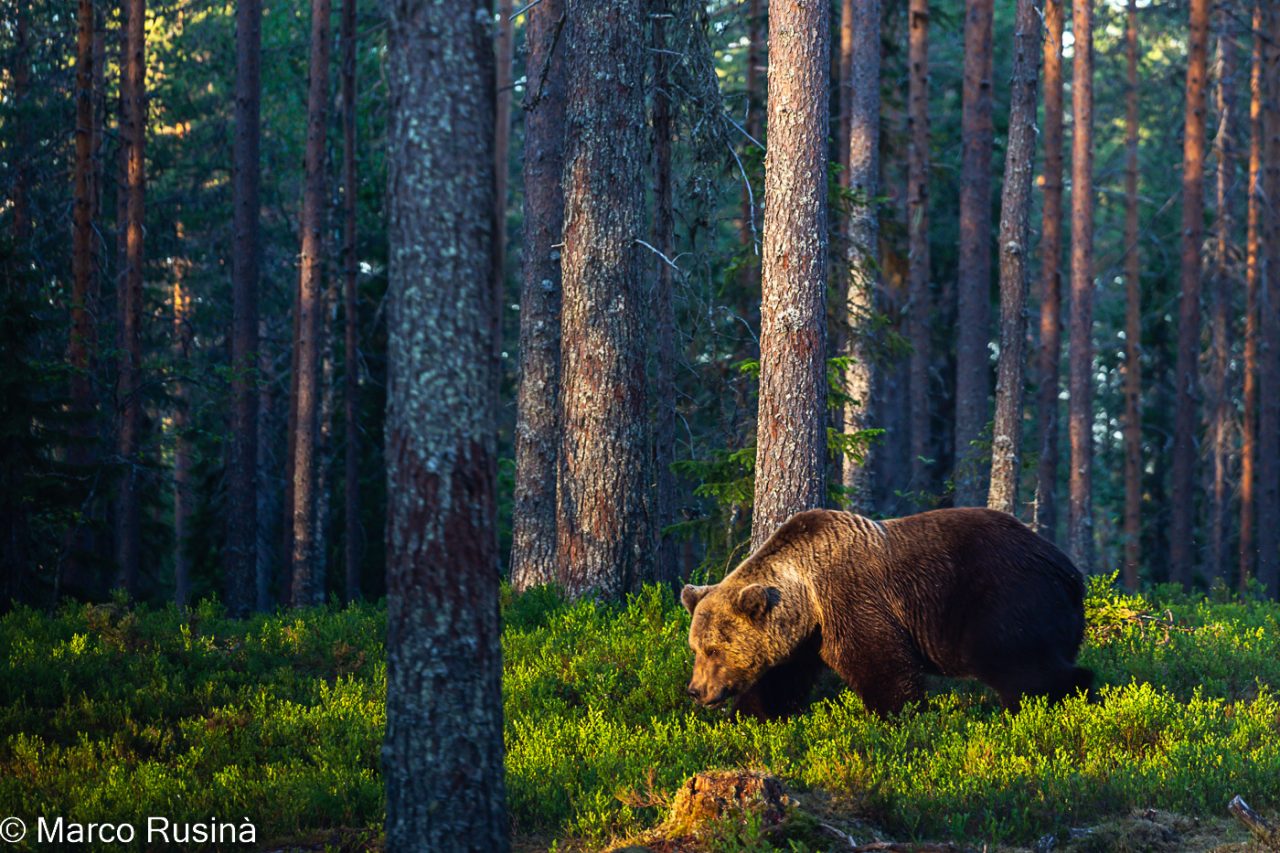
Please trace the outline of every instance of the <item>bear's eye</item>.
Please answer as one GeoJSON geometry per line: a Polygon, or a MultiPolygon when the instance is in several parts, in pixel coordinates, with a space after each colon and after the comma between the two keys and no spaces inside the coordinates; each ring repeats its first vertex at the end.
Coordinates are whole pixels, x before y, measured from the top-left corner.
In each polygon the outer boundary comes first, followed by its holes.
{"type": "Polygon", "coordinates": [[[715,658],[719,656],[719,650],[715,648],[705,648],[704,651],[704,655],[708,658],[715,658]]]}

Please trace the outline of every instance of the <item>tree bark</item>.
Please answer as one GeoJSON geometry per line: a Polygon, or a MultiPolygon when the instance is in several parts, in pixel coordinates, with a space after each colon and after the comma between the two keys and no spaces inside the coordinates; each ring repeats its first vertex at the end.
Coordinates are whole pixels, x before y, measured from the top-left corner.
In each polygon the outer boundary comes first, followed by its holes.
{"type": "Polygon", "coordinates": [[[260,112],[261,0],[242,0],[236,5],[236,58],[233,205],[234,249],[232,253],[232,436],[228,469],[229,492],[226,581],[226,603],[231,615],[244,615],[256,602],[257,532],[257,489],[258,377],[256,368],[259,356],[258,315],[260,200],[260,112]]]}
{"type": "Polygon", "coordinates": [[[907,329],[912,348],[909,370],[909,406],[911,477],[911,489],[919,493],[927,491],[931,485],[929,466],[931,427],[929,404],[930,317],[931,313],[928,192],[930,163],[930,139],[928,101],[929,77],[928,45],[929,13],[928,0],[910,0],[909,14],[908,173],[908,292],[907,329]]]}
{"type": "Polygon", "coordinates": [[[358,182],[356,162],[356,24],[357,0],[343,0],[341,25],[343,49],[342,69],[343,151],[343,199],[344,339],[344,527],[345,599],[350,602],[361,598],[359,499],[359,429],[357,421],[359,387],[357,218],[358,182]]]}
{"type": "Polygon", "coordinates": [[[173,316],[173,332],[172,349],[174,361],[173,409],[174,461],[173,477],[174,499],[174,602],[180,608],[186,608],[190,602],[191,584],[191,562],[189,546],[190,522],[195,503],[192,488],[192,468],[193,444],[189,433],[191,397],[188,376],[194,341],[191,298],[186,286],[187,262],[183,245],[186,236],[180,220],[175,227],[180,252],[173,262],[172,308],[173,316]]]}
{"type": "Polygon", "coordinates": [[[1092,572],[1094,551],[1091,488],[1092,440],[1092,346],[1091,335],[1094,293],[1093,274],[1093,256],[1092,91],[1092,0],[1078,0],[1072,8],[1074,33],[1072,99],[1074,125],[1072,143],[1072,213],[1069,402],[1070,475],[1069,482],[1068,553],[1079,568],[1087,573],[1092,572]]]}
{"type": "Polygon", "coordinates": [[[562,264],[561,415],[562,432],[557,493],[557,559],[561,582],[570,595],[594,594],[609,600],[636,587],[653,557],[653,535],[648,515],[651,435],[647,403],[644,310],[639,242],[644,224],[643,166],[648,161],[645,130],[644,49],[641,0],[624,0],[611,4],[569,0],[567,7],[573,73],[567,81],[566,150],[563,187],[565,206],[562,264]]]}
{"type": "Polygon", "coordinates": [[[498,366],[494,373],[495,393],[500,391],[502,368],[503,312],[506,286],[507,210],[514,51],[513,19],[513,0],[496,0],[497,30],[495,41],[496,64],[495,71],[495,91],[496,107],[494,152],[495,160],[495,218],[496,228],[495,249],[496,257],[492,283],[495,293],[493,304],[494,314],[493,357],[498,366]]]}
{"type": "Polygon", "coordinates": [[[853,102],[856,92],[852,77],[855,51],[855,0],[841,0],[839,25],[838,78],[838,127],[837,148],[838,162],[840,166],[839,183],[842,188],[850,187],[849,160],[853,102]]]}
{"type": "Polygon", "coordinates": [[[1141,462],[1141,259],[1139,246],[1138,187],[1138,41],[1136,0],[1128,0],[1126,34],[1127,73],[1126,109],[1125,238],[1126,323],[1124,383],[1125,405],[1124,428],[1124,476],[1125,486],[1123,575],[1125,586],[1132,591],[1137,588],[1140,568],[1142,471],[1141,462]]]}
{"type": "MultiPolygon", "coordinates": [[[[257,552],[254,581],[255,607],[262,612],[269,608],[272,592],[272,579],[280,562],[278,525],[282,515],[283,478],[279,474],[280,456],[275,452],[274,441],[283,431],[274,413],[277,397],[275,390],[273,363],[268,347],[259,345],[258,354],[257,457],[257,552]]],[[[258,341],[269,339],[266,322],[259,318],[258,341]]]]}
{"type": "MultiPolygon", "coordinates": [[[[851,399],[844,409],[844,430],[847,434],[872,427],[869,407],[878,395],[875,342],[880,263],[878,209],[875,201],[879,192],[881,0],[847,0],[848,23],[842,22],[842,80],[846,81],[845,122],[847,185],[863,201],[852,209],[848,220],[845,251],[845,305],[848,366],[844,372],[844,386],[851,399]],[[848,62],[844,61],[846,31],[848,35],[848,62]]],[[[869,512],[873,507],[871,468],[867,462],[846,454],[842,460],[843,485],[856,511],[869,512]]]]}
{"type": "Polygon", "coordinates": [[[470,0],[462,5],[395,0],[387,5],[389,312],[388,316],[387,509],[387,727],[383,753],[387,851],[509,850],[510,845],[504,786],[498,560],[495,531],[496,404],[492,361],[495,181],[494,172],[494,58],[488,3],[470,0]]]}
{"type": "Polygon", "coordinates": [[[1224,6],[1218,12],[1218,64],[1215,97],[1218,125],[1214,147],[1216,163],[1215,185],[1216,205],[1212,284],[1211,358],[1209,380],[1208,435],[1211,459],[1209,531],[1209,552],[1207,556],[1206,575],[1211,584],[1226,581],[1227,510],[1229,499],[1230,431],[1232,414],[1228,389],[1228,369],[1230,354],[1232,285],[1229,264],[1234,218],[1230,193],[1234,167],[1231,146],[1231,126],[1233,119],[1233,97],[1228,88],[1234,84],[1234,53],[1231,45],[1230,19],[1224,6]]]}
{"type": "MultiPolygon", "coordinates": [[[[94,0],[79,0],[77,16],[78,27],[75,84],[76,107],[71,316],[69,351],[71,408],[75,417],[66,459],[82,473],[94,463],[95,436],[92,365],[96,339],[96,307],[92,298],[97,270],[97,256],[93,222],[96,193],[94,170],[95,111],[93,82],[95,15],[94,0]]],[[[24,230],[29,228],[29,213],[22,211],[19,216],[24,230]]],[[[16,159],[20,162],[26,157],[29,149],[23,149],[16,159]]],[[[21,190],[24,207],[26,189],[21,190]]],[[[19,119],[19,126],[26,124],[26,119],[19,119]]]]}
{"type": "Polygon", "coordinates": [[[292,529],[290,602],[295,606],[308,606],[324,596],[316,581],[323,570],[314,564],[317,523],[321,390],[323,322],[326,302],[322,288],[322,267],[324,259],[325,177],[325,144],[330,34],[331,0],[312,0],[312,12],[304,191],[300,226],[301,244],[297,310],[297,326],[294,345],[297,356],[296,425],[292,463],[293,490],[290,514],[292,529]]]}
{"type": "Polygon", "coordinates": [[[1173,498],[1170,531],[1170,580],[1186,585],[1191,584],[1196,566],[1194,547],[1196,490],[1193,476],[1196,456],[1196,417],[1200,343],[1201,245],[1204,221],[1204,167],[1206,135],[1206,91],[1209,0],[1191,0],[1189,53],[1187,70],[1182,189],[1183,198],[1181,295],[1178,332],[1178,349],[1175,377],[1176,399],[1171,489],[1173,498]]]}
{"type": "Polygon", "coordinates": [[[1041,240],[1040,346],[1038,363],[1039,385],[1038,428],[1040,447],[1036,496],[1035,527],[1042,536],[1054,542],[1057,534],[1057,490],[1061,327],[1063,184],[1064,163],[1063,148],[1063,100],[1062,48],[1064,20],[1062,0],[1045,0],[1044,81],[1044,141],[1045,153],[1043,214],[1041,240]]]}
{"type": "MultiPolygon", "coordinates": [[[[1274,271],[1280,271],[1280,213],[1275,199],[1280,199],[1280,111],[1272,108],[1264,111],[1265,149],[1263,160],[1264,197],[1267,201],[1266,264],[1260,301],[1258,470],[1257,515],[1257,534],[1258,550],[1257,577],[1272,597],[1280,596],[1280,275],[1274,271]]],[[[1266,29],[1267,101],[1274,105],[1280,98],[1280,12],[1272,4],[1267,10],[1266,29]]]]}
{"type": "Polygon", "coordinates": [[[120,410],[117,449],[124,468],[118,495],[116,516],[117,532],[116,555],[118,568],[117,585],[131,595],[137,595],[140,551],[140,437],[142,416],[140,395],[142,298],[143,294],[146,109],[145,74],[145,0],[127,0],[125,22],[126,39],[121,98],[123,111],[122,141],[128,146],[125,157],[126,173],[125,268],[119,300],[121,314],[118,395],[120,410]]]}
{"type": "Polygon", "coordinates": [[[993,0],[972,0],[967,3],[964,39],[964,70],[962,124],[962,173],[960,179],[960,208],[959,267],[957,283],[957,316],[955,426],[955,505],[960,506],[981,505],[984,488],[981,450],[973,445],[982,438],[987,422],[990,388],[989,344],[990,338],[990,304],[991,164],[994,133],[992,115],[992,48],[993,0]]]}
{"type": "Polygon", "coordinates": [[[1027,322],[1025,311],[1029,280],[1030,218],[1031,195],[1035,153],[1035,131],[1040,40],[1040,18],[1032,0],[1017,0],[1010,110],[999,233],[1001,333],[992,446],[992,462],[988,506],[1012,514],[1017,513],[1024,389],[1024,346],[1027,322]]]}
{"type": "Polygon", "coordinates": [[[769,33],[770,76],[767,123],[770,138],[765,163],[765,206],[762,269],[760,373],[752,547],[759,547],[791,514],[825,504],[826,424],[826,323],[824,303],[827,259],[827,209],[826,144],[829,121],[826,96],[829,67],[829,8],[825,0],[797,0],[770,8],[769,33]]]}
{"type": "Polygon", "coordinates": [[[1263,205],[1261,177],[1264,128],[1262,114],[1264,91],[1263,47],[1265,22],[1261,0],[1255,0],[1252,13],[1253,36],[1250,78],[1250,139],[1247,182],[1246,291],[1245,326],[1242,377],[1242,397],[1240,497],[1240,529],[1238,583],[1242,591],[1255,575],[1257,562],[1255,514],[1257,455],[1259,351],[1259,306],[1261,283],[1261,240],[1263,205]]]}
{"type": "Polygon", "coordinates": [[[524,165],[524,242],[520,318],[520,378],[517,400],[512,548],[510,564],[512,586],[518,591],[557,580],[556,551],[556,482],[558,469],[561,269],[560,265],[564,207],[561,179],[564,160],[566,47],[564,41],[565,12],[563,0],[544,0],[530,10],[526,25],[528,79],[541,81],[531,85],[525,102],[524,165]]]}

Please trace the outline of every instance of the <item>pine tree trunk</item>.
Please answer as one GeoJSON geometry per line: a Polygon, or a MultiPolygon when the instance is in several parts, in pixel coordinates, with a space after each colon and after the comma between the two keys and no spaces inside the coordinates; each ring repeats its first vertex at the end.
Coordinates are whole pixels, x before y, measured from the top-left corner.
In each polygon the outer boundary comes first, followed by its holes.
{"type": "Polygon", "coordinates": [[[1229,17],[1221,7],[1218,14],[1218,43],[1219,59],[1215,93],[1218,127],[1214,146],[1216,158],[1216,188],[1215,247],[1211,282],[1213,289],[1212,335],[1209,392],[1208,428],[1211,459],[1211,498],[1209,524],[1209,549],[1206,574],[1209,581],[1221,583],[1226,581],[1227,510],[1229,499],[1230,430],[1231,416],[1228,388],[1231,324],[1229,316],[1232,299],[1229,260],[1234,219],[1230,194],[1232,179],[1231,125],[1233,118],[1233,97],[1228,88],[1234,84],[1234,54],[1230,42],[1229,17]]]}
{"type": "Polygon", "coordinates": [[[759,396],[752,547],[759,547],[791,514],[825,504],[826,426],[826,320],[824,303],[827,261],[827,211],[826,144],[829,123],[826,82],[829,71],[829,9],[825,0],[798,0],[770,8],[769,31],[770,73],[767,124],[770,136],[765,163],[765,209],[763,242],[759,396]]]}
{"type": "MultiPolygon", "coordinates": [[[[280,455],[275,452],[275,440],[283,431],[275,413],[276,400],[273,365],[270,350],[260,344],[258,354],[257,446],[256,461],[257,515],[256,552],[254,583],[255,608],[260,612],[269,609],[272,593],[272,580],[280,563],[279,538],[279,524],[282,513],[283,478],[279,476],[280,455]]],[[[266,322],[259,319],[258,341],[268,338],[266,322]]]]}
{"type": "Polygon", "coordinates": [[[1193,475],[1196,455],[1196,424],[1200,343],[1201,245],[1204,221],[1204,167],[1206,135],[1206,91],[1209,0],[1191,0],[1190,37],[1187,75],[1182,188],[1182,253],[1181,296],[1178,331],[1178,350],[1175,377],[1176,399],[1171,487],[1173,500],[1170,530],[1170,554],[1169,579],[1187,586],[1191,583],[1196,567],[1194,548],[1196,489],[1193,475]]]}
{"type": "Polygon", "coordinates": [[[1262,115],[1264,92],[1263,56],[1264,20],[1262,0],[1255,0],[1252,13],[1253,36],[1250,78],[1250,141],[1247,182],[1246,295],[1242,398],[1240,497],[1240,531],[1238,580],[1240,589],[1244,590],[1249,580],[1255,576],[1257,564],[1256,537],[1256,494],[1259,354],[1258,349],[1261,276],[1261,239],[1263,207],[1261,178],[1264,129],[1262,115]]]}
{"type": "Polygon", "coordinates": [[[1126,118],[1125,237],[1126,323],[1125,361],[1124,472],[1125,489],[1123,574],[1125,586],[1132,591],[1137,588],[1140,568],[1142,479],[1141,456],[1141,260],[1139,244],[1138,187],[1138,41],[1136,0],[1128,0],[1126,35],[1127,67],[1126,118]]]}
{"type": "Polygon", "coordinates": [[[1040,535],[1054,542],[1057,534],[1057,490],[1059,414],[1061,324],[1063,185],[1064,164],[1063,147],[1063,85],[1062,58],[1064,18],[1062,0],[1045,0],[1044,82],[1044,140],[1045,154],[1043,215],[1041,235],[1041,274],[1039,376],[1038,428],[1040,447],[1036,495],[1035,526],[1040,535]]]}
{"type": "Polygon", "coordinates": [[[260,108],[261,0],[243,0],[237,4],[234,161],[233,206],[234,250],[232,254],[232,413],[230,458],[228,465],[229,497],[227,538],[226,603],[231,615],[244,615],[256,602],[258,503],[257,489],[258,395],[256,368],[259,356],[258,315],[260,187],[260,108]]]}
{"type": "Polygon", "coordinates": [[[1087,573],[1092,572],[1094,552],[1091,483],[1092,445],[1092,382],[1091,369],[1093,357],[1091,334],[1094,296],[1093,271],[1093,222],[1092,127],[1093,85],[1092,0],[1077,0],[1073,7],[1073,30],[1074,34],[1072,96],[1074,124],[1072,143],[1072,205],[1069,406],[1070,467],[1068,521],[1068,552],[1078,568],[1087,573]]]}
{"type": "Polygon", "coordinates": [[[987,422],[990,388],[989,346],[990,336],[990,306],[991,164],[994,133],[992,115],[992,48],[993,0],[971,0],[966,4],[962,125],[962,173],[960,179],[959,269],[957,283],[957,315],[955,429],[955,505],[960,506],[980,505],[985,492],[981,450],[974,446],[983,436],[987,422]]]}
{"type": "Polygon", "coordinates": [[[857,96],[852,78],[855,49],[855,0],[841,0],[838,54],[838,113],[837,161],[841,169],[839,176],[839,183],[842,188],[850,187],[849,163],[853,100],[857,96]]]}
{"type": "MultiPolygon", "coordinates": [[[[71,315],[69,350],[71,408],[75,418],[66,460],[82,475],[94,462],[95,435],[92,365],[96,339],[96,309],[91,296],[97,274],[97,255],[93,221],[96,193],[93,158],[95,112],[93,83],[95,12],[93,0],[79,0],[77,18],[78,28],[75,85],[76,110],[71,315]]],[[[29,152],[25,150],[16,158],[23,161],[29,152]]]]}
{"type": "MultiPolygon", "coordinates": [[[[847,0],[846,9],[850,14],[849,23],[842,22],[842,65],[846,82],[845,123],[847,186],[864,201],[850,212],[845,250],[847,341],[846,355],[852,359],[844,373],[844,386],[852,401],[844,407],[844,430],[847,434],[871,427],[871,402],[878,397],[875,343],[880,262],[878,212],[875,199],[879,193],[881,0],[847,0]],[[849,44],[847,64],[844,55],[846,30],[849,44]]],[[[869,512],[873,507],[871,466],[847,454],[842,459],[843,484],[856,512],[869,512]]]]}
{"type": "Polygon", "coordinates": [[[930,161],[930,141],[928,99],[929,77],[928,46],[929,14],[928,0],[910,0],[909,10],[908,181],[908,289],[907,332],[912,348],[909,370],[909,407],[911,474],[911,490],[924,493],[932,487],[929,466],[931,427],[929,404],[930,321],[931,313],[928,196],[930,161]]]}
{"type": "Polygon", "coordinates": [[[472,0],[463,5],[388,3],[388,219],[389,265],[387,463],[387,724],[382,763],[386,790],[386,849],[390,851],[509,850],[509,824],[505,803],[495,504],[496,407],[492,359],[494,242],[494,55],[487,3],[472,0]]]}
{"type": "Polygon", "coordinates": [[[118,296],[121,312],[118,394],[120,409],[117,451],[125,469],[120,483],[116,513],[118,585],[132,595],[137,595],[140,551],[140,519],[141,461],[139,457],[142,416],[140,395],[142,298],[143,294],[146,108],[145,75],[145,0],[127,0],[125,57],[122,85],[122,140],[127,144],[126,173],[125,265],[122,288],[118,296]]]}
{"type": "Polygon", "coordinates": [[[557,559],[561,583],[571,595],[593,594],[611,600],[636,587],[653,558],[653,536],[648,516],[651,436],[647,401],[644,308],[639,242],[644,224],[644,166],[648,162],[645,125],[644,52],[642,0],[623,0],[610,4],[573,0],[566,3],[573,73],[568,76],[564,184],[565,213],[562,260],[561,417],[562,431],[557,492],[557,559]]]}
{"type": "Polygon", "coordinates": [[[564,0],[544,0],[530,10],[526,25],[529,78],[534,81],[524,103],[524,244],[520,312],[520,378],[517,401],[512,547],[510,567],[512,585],[518,591],[557,580],[556,551],[556,484],[558,467],[561,267],[560,263],[564,208],[561,180],[564,160],[566,51],[564,0]]]}
{"type": "Polygon", "coordinates": [[[495,393],[501,390],[503,322],[502,321],[506,287],[507,210],[513,76],[514,43],[512,13],[513,0],[496,0],[497,17],[495,84],[496,111],[494,152],[495,160],[495,215],[496,231],[495,248],[496,258],[493,275],[494,301],[494,314],[493,357],[498,366],[494,373],[495,393]]]}
{"type": "Polygon", "coordinates": [[[987,506],[1012,514],[1017,513],[1022,435],[1026,325],[1026,302],[1029,282],[1030,216],[1032,178],[1035,156],[1035,130],[1040,44],[1039,14],[1032,0],[1017,0],[1009,125],[999,232],[1000,312],[1001,333],[992,446],[991,479],[987,506]]]}
{"type": "MultiPolygon", "coordinates": [[[[1280,276],[1272,272],[1280,269],[1280,215],[1273,200],[1280,198],[1280,109],[1264,109],[1265,148],[1263,159],[1264,196],[1269,206],[1266,230],[1266,269],[1260,301],[1258,470],[1257,517],[1257,535],[1258,549],[1257,578],[1274,598],[1280,595],[1280,276]]],[[[1266,35],[1267,100],[1271,105],[1280,100],[1280,11],[1273,5],[1267,10],[1266,35]]]]}
{"type": "Polygon", "coordinates": [[[190,523],[194,502],[191,473],[193,448],[189,431],[191,427],[190,414],[191,397],[188,376],[193,344],[192,302],[186,287],[187,263],[182,245],[186,237],[180,220],[176,226],[179,254],[173,263],[172,307],[173,315],[173,339],[172,344],[175,372],[172,421],[174,440],[173,486],[174,490],[174,602],[180,608],[186,608],[190,602],[191,582],[191,561],[189,549],[190,523]]]}
{"type": "Polygon", "coordinates": [[[359,496],[359,430],[357,419],[359,389],[357,216],[358,182],[356,164],[356,0],[343,0],[342,25],[343,201],[344,341],[344,529],[345,601],[353,601],[362,598],[360,579],[359,496]]]}
{"type": "Polygon", "coordinates": [[[296,333],[294,343],[297,359],[296,425],[292,466],[293,488],[291,509],[292,541],[290,560],[290,602],[295,606],[307,606],[315,600],[321,567],[314,565],[319,487],[318,466],[319,462],[323,322],[326,308],[322,284],[322,266],[324,261],[325,177],[325,145],[330,37],[331,0],[312,0],[304,196],[300,224],[301,240],[296,333]]]}

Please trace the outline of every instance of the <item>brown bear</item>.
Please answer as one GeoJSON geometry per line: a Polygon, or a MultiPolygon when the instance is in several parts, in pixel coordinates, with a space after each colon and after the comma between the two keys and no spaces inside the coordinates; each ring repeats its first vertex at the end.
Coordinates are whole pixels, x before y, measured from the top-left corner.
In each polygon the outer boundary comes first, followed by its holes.
{"type": "Polygon", "coordinates": [[[696,656],[688,693],[699,703],[713,708],[733,699],[737,713],[768,719],[800,711],[824,664],[834,670],[878,714],[892,713],[923,697],[924,674],[976,678],[996,690],[1006,708],[1016,710],[1024,695],[1046,696],[1052,701],[1091,686],[1092,672],[1074,665],[1084,629],[1084,580],[1063,552],[1008,514],[980,508],[954,508],[880,522],[847,512],[814,510],[797,513],[717,585],[684,587],[681,599],[692,616],[689,643],[696,656]]]}

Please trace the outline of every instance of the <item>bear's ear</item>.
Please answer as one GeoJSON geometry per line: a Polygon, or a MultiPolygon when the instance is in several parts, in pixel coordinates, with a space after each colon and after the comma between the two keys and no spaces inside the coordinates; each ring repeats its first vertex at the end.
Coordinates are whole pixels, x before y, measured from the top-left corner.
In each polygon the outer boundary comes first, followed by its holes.
{"type": "Polygon", "coordinates": [[[681,595],[681,602],[688,612],[692,614],[698,604],[707,593],[712,589],[712,585],[695,586],[693,585],[684,585],[681,595]]]}
{"type": "Polygon", "coordinates": [[[740,611],[752,619],[758,619],[764,616],[773,605],[778,601],[779,595],[776,589],[766,587],[757,583],[753,583],[741,588],[738,592],[736,600],[737,606],[740,611]]]}

